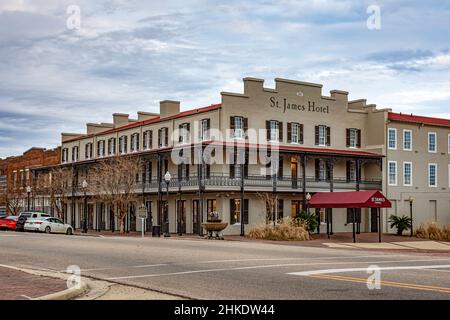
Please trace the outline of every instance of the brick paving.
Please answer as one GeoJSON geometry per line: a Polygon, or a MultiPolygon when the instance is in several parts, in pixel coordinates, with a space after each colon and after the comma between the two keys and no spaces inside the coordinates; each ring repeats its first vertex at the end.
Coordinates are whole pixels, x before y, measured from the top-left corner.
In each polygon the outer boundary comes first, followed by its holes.
{"type": "Polygon", "coordinates": [[[35,298],[65,290],[67,289],[66,282],[67,281],[30,274],[24,272],[8,268],[0,267],[0,300],[27,300],[30,298],[35,298]]]}

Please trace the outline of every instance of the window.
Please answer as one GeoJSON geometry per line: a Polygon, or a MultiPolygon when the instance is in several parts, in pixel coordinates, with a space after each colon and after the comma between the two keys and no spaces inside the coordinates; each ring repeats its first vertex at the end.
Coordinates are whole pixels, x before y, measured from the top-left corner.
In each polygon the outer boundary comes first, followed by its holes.
{"type": "Polygon", "coordinates": [[[79,160],[79,150],[78,146],[74,146],[72,149],[72,162],[75,162],[79,160]]]}
{"type": "Polygon", "coordinates": [[[189,143],[190,125],[189,123],[184,123],[179,125],[179,143],[189,143]]]}
{"type": "Polygon", "coordinates": [[[143,149],[146,150],[152,149],[152,131],[150,130],[148,130],[143,133],[143,149]]]}
{"type": "Polygon", "coordinates": [[[18,173],[17,171],[13,171],[13,187],[14,189],[17,188],[18,182],[18,173]]]}
{"type": "Polygon", "coordinates": [[[207,199],[207,213],[216,212],[217,210],[217,203],[216,199],[207,199]]]}
{"type": "Polygon", "coordinates": [[[139,150],[139,134],[137,133],[135,133],[131,135],[131,152],[138,152],[139,150]]]}
{"type": "Polygon", "coordinates": [[[397,162],[395,161],[389,161],[388,164],[388,184],[392,186],[396,186],[397,184],[397,162]]]}
{"type": "Polygon", "coordinates": [[[210,138],[210,119],[204,119],[200,121],[200,133],[199,131],[200,137],[200,141],[202,141],[209,140],[210,138]]]}
{"type": "Polygon", "coordinates": [[[108,141],[108,154],[111,155],[115,155],[116,153],[116,138],[110,138],[108,141]]]}
{"type": "Polygon", "coordinates": [[[91,143],[87,143],[85,146],[85,159],[91,159],[93,155],[93,144],[91,143]]]}
{"type": "Polygon", "coordinates": [[[403,130],[403,150],[407,151],[411,151],[412,149],[412,131],[410,130],[403,130]]]}
{"type": "Polygon", "coordinates": [[[322,159],[316,159],[315,162],[315,172],[316,180],[319,181],[327,181],[331,178],[330,169],[328,165],[327,166],[327,161],[322,159]]]}
{"type": "Polygon", "coordinates": [[[167,147],[168,145],[168,128],[166,127],[158,130],[158,146],[159,148],[163,147],[167,147]]]}
{"type": "Polygon", "coordinates": [[[64,148],[62,151],[62,163],[64,163],[68,162],[68,148],[64,148]]]}
{"type": "Polygon", "coordinates": [[[298,123],[288,123],[288,138],[287,138],[289,143],[297,144],[302,143],[303,143],[303,125],[298,123]]]}
{"type": "Polygon", "coordinates": [[[244,121],[242,117],[234,117],[234,138],[238,138],[242,139],[244,136],[244,131],[243,133],[244,127],[244,121]]]}
{"type": "Polygon", "coordinates": [[[361,136],[361,130],[352,128],[348,128],[346,132],[346,143],[347,147],[352,148],[360,148],[361,136]]]}
{"type": "Polygon", "coordinates": [[[348,224],[352,224],[353,222],[353,211],[355,214],[355,222],[357,223],[361,223],[361,208],[347,208],[347,216],[346,223],[348,224]]]}
{"type": "Polygon", "coordinates": [[[448,184],[450,188],[450,163],[448,166],[448,184]]]}
{"type": "Polygon", "coordinates": [[[121,136],[119,139],[119,153],[122,154],[126,154],[127,152],[127,143],[128,137],[126,136],[121,136]]]}
{"type": "Polygon", "coordinates": [[[393,128],[389,128],[388,131],[388,148],[392,150],[396,150],[397,148],[397,129],[393,128]]]}
{"type": "Polygon", "coordinates": [[[97,142],[97,156],[100,157],[104,157],[105,155],[105,141],[103,140],[97,142]]]}
{"type": "Polygon", "coordinates": [[[279,122],[275,120],[271,120],[270,123],[270,141],[275,141],[279,140],[279,122]]]}
{"type": "Polygon", "coordinates": [[[230,199],[230,225],[238,224],[245,223],[243,224],[248,224],[248,199],[244,199],[244,204],[242,207],[241,203],[241,199],[230,199]]]}
{"type": "Polygon", "coordinates": [[[143,180],[148,183],[151,182],[152,174],[152,163],[151,161],[147,161],[145,165],[144,179],[143,180]]]}
{"type": "Polygon", "coordinates": [[[428,152],[434,153],[437,152],[436,139],[436,133],[434,132],[429,132],[428,135],[428,152]]]}
{"type": "MultiPolygon", "coordinates": [[[[348,160],[347,162],[346,160],[346,178],[347,182],[352,182],[357,180],[357,174],[356,165],[356,161],[352,161],[348,160]]],[[[361,175],[361,173],[359,173],[359,178],[361,175]]],[[[361,171],[361,167],[360,170],[358,171],[361,171]]]]}
{"type": "Polygon", "coordinates": [[[404,162],[403,165],[403,182],[404,186],[412,186],[412,163],[410,162],[404,162]]]}
{"type": "Polygon", "coordinates": [[[450,134],[448,134],[448,152],[450,155],[450,134]]]}
{"type": "Polygon", "coordinates": [[[318,125],[320,126],[315,126],[315,145],[322,146],[330,146],[331,142],[331,128],[323,125],[318,125]]]}
{"type": "Polygon", "coordinates": [[[437,164],[431,163],[428,166],[428,179],[429,187],[437,187],[437,164]]]}

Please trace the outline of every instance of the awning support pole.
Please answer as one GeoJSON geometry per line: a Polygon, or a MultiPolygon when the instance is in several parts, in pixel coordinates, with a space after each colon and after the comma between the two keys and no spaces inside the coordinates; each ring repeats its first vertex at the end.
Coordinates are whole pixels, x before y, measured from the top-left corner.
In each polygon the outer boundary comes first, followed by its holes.
{"type": "Polygon", "coordinates": [[[381,243],[382,242],[381,235],[382,234],[381,229],[381,209],[379,208],[377,208],[378,225],[379,239],[379,243],[381,243]]]}
{"type": "Polygon", "coordinates": [[[353,243],[356,243],[356,229],[355,231],[356,223],[356,209],[354,208],[352,208],[353,224],[352,223],[353,237],[353,243]]]}

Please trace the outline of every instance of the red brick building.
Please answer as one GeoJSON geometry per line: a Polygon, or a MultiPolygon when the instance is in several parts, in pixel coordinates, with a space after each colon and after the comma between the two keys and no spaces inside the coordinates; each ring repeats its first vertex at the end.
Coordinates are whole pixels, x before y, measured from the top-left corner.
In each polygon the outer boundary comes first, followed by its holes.
{"type": "MultiPolygon", "coordinates": [[[[56,165],[60,163],[61,155],[61,148],[57,148],[50,150],[42,148],[37,148],[33,147],[19,156],[9,157],[0,161],[0,191],[3,195],[0,199],[0,211],[4,210],[11,214],[17,213],[17,212],[28,208],[29,203],[30,209],[36,209],[36,201],[33,188],[33,180],[32,169],[44,166],[56,165]],[[31,187],[30,194],[27,193],[27,187],[31,187]],[[28,196],[30,196],[30,201],[28,202],[28,196]]],[[[41,203],[41,209],[45,208],[45,203],[41,203]]]]}

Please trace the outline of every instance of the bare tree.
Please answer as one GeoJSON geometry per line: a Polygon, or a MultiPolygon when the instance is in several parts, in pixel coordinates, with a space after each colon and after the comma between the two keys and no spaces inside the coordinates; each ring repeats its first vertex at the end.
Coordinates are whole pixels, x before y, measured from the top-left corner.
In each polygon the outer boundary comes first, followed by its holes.
{"type": "Polygon", "coordinates": [[[275,225],[277,219],[276,218],[276,208],[278,201],[278,197],[276,194],[274,197],[273,193],[268,192],[264,192],[260,193],[258,191],[257,196],[257,197],[262,200],[266,204],[266,208],[270,209],[266,211],[266,225],[267,223],[268,225],[271,220],[275,225]]]}
{"type": "Polygon", "coordinates": [[[92,170],[90,174],[89,191],[91,193],[101,201],[107,204],[112,208],[120,223],[120,232],[125,233],[125,221],[128,211],[128,206],[132,203],[139,200],[139,194],[136,193],[137,185],[136,176],[140,173],[142,166],[140,159],[138,157],[126,156],[118,156],[104,160],[96,165],[92,170]]]}
{"type": "Polygon", "coordinates": [[[51,170],[49,175],[48,194],[50,198],[50,202],[52,207],[56,210],[57,217],[63,220],[64,210],[64,205],[68,203],[68,198],[71,193],[72,189],[72,185],[73,171],[71,167],[58,167],[51,170]]]}
{"type": "Polygon", "coordinates": [[[25,195],[23,191],[22,193],[19,189],[9,188],[6,194],[6,203],[7,211],[13,215],[18,215],[23,208],[23,204],[25,200],[25,195]]]}

